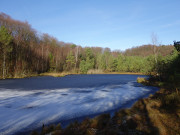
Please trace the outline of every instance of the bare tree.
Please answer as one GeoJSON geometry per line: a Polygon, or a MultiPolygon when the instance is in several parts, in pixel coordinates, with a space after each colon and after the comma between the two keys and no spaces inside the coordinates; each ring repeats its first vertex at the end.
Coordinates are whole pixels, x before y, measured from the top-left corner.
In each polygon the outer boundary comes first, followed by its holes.
{"type": "Polygon", "coordinates": [[[154,33],[153,32],[151,36],[151,40],[153,47],[153,52],[156,64],[157,64],[157,59],[158,49],[159,43],[158,42],[158,38],[156,34],[154,33]]]}
{"type": "Polygon", "coordinates": [[[151,39],[153,46],[153,52],[155,61],[155,65],[156,69],[155,68],[158,78],[159,76],[159,80],[161,80],[161,75],[159,71],[159,69],[157,57],[159,52],[158,47],[159,47],[158,36],[154,33],[152,33],[151,38],[151,39]]]}

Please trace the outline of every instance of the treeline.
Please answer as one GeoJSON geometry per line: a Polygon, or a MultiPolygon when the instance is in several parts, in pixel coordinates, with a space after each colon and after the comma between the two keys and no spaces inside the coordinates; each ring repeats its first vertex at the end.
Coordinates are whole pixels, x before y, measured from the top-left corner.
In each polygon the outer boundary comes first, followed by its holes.
{"type": "Polygon", "coordinates": [[[27,76],[31,74],[37,74],[45,72],[62,72],[67,71],[81,73],[86,73],[91,70],[97,70],[111,72],[137,72],[146,73],[153,72],[158,69],[156,68],[157,62],[157,58],[160,58],[171,53],[173,49],[173,45],[165,46],[146,45],[139,47],[129,49],[124,52],[120,51],[112,51],[108,48],[94,47],[82,47],[78,45],[71,43],[66,43],[59,41],[54,37],[47,34],[43,34],[39,33],[34,29],[27,22],[23,22],[12,19],[11,17],[1,12],[0,17],[0,78],[15,77],[27,76]]]}
{"type": "Polygon", "coordinates": [[[180,80],[180,42],[174,42],[174,46],[175,50],[171,54],[166,56],[167,57],[161,57],[158,62],[157,70],[159,74],[160,78],[161,76],[160,81],[162,81],[168,83],[170,83],[172,88],[178,90],[176,89],[180,89],[180,82],[179,84],[180,80]]]}
{"type": "Polygon", "coordinates": [[[158,46],[152,45],[148,44],[150,45],[144,45],[136,47],[135,47],[125,50],[124,55],[127,56],[141,56],[145,57],[151,55],[155,53],[155,51],[157,52],[163,56],[165,56],[171,53],[174,49],[175,48],[171,45],[162,45],[158,46]]]}

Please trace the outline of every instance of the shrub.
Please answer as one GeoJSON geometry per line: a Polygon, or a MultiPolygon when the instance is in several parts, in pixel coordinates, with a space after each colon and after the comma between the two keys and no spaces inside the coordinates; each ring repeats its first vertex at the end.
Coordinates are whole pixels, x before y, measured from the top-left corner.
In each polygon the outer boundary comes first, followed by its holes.
{"type": "Polygon", "coordinates": [[[144,83],[148,81],[144,78],[140,77],[137,78],[137,79],[138,84],[139,83],[144,83]]]}
{"type": "Polygon", "coordinates": [[[164,109],[168,110],[169,111],[175,111],[179,108],[180,102],[180,95],[175,92],[172,93],[167,95],[166,95],[161,98],[161,103],[162,103],[161,107],[164,109]]]}

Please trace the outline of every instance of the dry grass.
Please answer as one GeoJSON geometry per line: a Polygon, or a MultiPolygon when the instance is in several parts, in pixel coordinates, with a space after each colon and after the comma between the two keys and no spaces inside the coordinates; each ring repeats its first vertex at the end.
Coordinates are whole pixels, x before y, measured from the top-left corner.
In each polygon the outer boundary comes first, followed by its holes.
{"type": "Polygon", "coordinates": [[[180,134],[180,118],[176,115],[177,111],[177,110],[173,112],[169,113],[168,114],[170,108],[166,108],[168,111],[161,111],[161,107],[163,103],[162,102],[161,100],[155,100],[149,99],[151,100],[148,100],[146,104],[147,106],[147,111],[149,115],[149,117],[154,127],[157,127],[158,130],[160,135],[167,135],[172,134],[176,135],[180,134]]]}
{"type": "Polygon", "coordinates": [[[98,69],[92,69],[88,70],[87,74],[122,74],[135,75],[146,75],[142,73],[128,72],[111,72],[105,71],[98,69]]]}
{"type": "Polygon", "coordinates": [[[92,69],[88,70],[87,74],[104,74],[103,70],[99,69],[92,69]]]}
{"type": "Polygon", "coordinates": [[[142,83],[143,84],[148,83],[148,80],[144,78],[140,77],[138,77],[137,80],[138,83],[142,83]]]}
{"type": "MultiPolygon", "coordinates": [[[[151,131],[150,133],[162,135],[168,135],[172,134],[176,135],[180,135],[180,117],[177,115],[179,111],[180,106],[178,106],[176,110],[173,110],[170,114],[169,112],[170,108],[165,108],[166,110],[162,109],[164,110],[162,111],[161,107],[164,103],[164,101],[166,97],[162,91],[161,89],[159,92],[157,92],[159,99],[155,98],[157,97],[156,94],[150,98],[144,99],[143,98],[144,110],[143,110],[142,107],[142,103],[141,105],[139,104],[137,108],[138,108],[135,112],[138,110],[142,110],[144,111],[139,111],[144,114],[141,114],[140,117],[142,117],[137,119],[136,120],[137,123],[139,119],[141,120],[139,122],[144,123],[149,123],[147,126],[147,128],[151,129],[151,131]],[[145,112],[146,114],[146,118],[142,119],[145,112]],[[148,116],[148,120],[147,118],[148,116]]],[[[170,95],[166,95],[169,97],[170,96],[173,101],[171,105],[175,107],[174,105],[176,105],[174,100],[176,99],[179,101],[176,97],[175,99],[174,92],[172,97],[170,93],[170,95]]],[[[143,130],[144,132],[146,128],[142,128],[143,126],[141,125],[142,132],[143,130]]],[[[137,104],[140,102],[138,101],[136,104],[137,104]]],[[[167,101],[168,103],[170,102],[168,101],[167,101]]],[[[140,126],[140,123],[139,124],[140,126]]]]}
{"type": "MultiPolygon", "coordinates": [[[[39,74],[41,76],[48,76],[59,77],[63,77],[68,75],[72,75],[73,73],[73,75],[77,74],[81,74],[80,73],[72,71],[73,72],[47,72],[39,74]]],[[[137,73],[123,72],[105,72],[102,70],[100,70],[96,69],[98,70],[90,69],[92,70],[88,70],[87,74],[140,74],[142,73],[137,73]]]]}
{"type": "Polygon", "coordinates": [[[41,73],[40,76],[48,76],[59,77],[63,77],[68,75],[77,74],[79,73],[69,72],[47,72],[45,73],[41,73]]]}
{"type": "Polygon", "coordinates": [[[104,74],[123,74],[136,75],[146,75],[142,73],[129,72],[104,72],[104,74]]]}

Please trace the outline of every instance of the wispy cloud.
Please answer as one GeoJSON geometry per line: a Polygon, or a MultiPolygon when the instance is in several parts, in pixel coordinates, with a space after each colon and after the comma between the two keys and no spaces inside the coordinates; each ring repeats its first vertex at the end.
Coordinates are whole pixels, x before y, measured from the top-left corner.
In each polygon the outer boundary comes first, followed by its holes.
{"type": "Polygon", "coordinates": [[[177,21],[170,23],[162,25],[161,24],[161,28],[166,28],[173,27],[179,25],[180,25],[180,20],[177,20],[177,21]]]}

